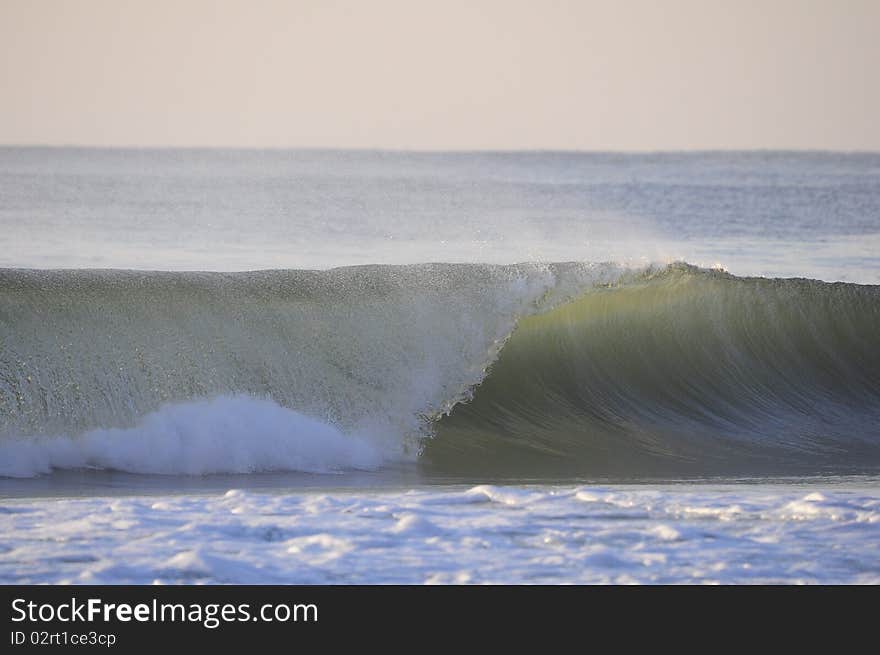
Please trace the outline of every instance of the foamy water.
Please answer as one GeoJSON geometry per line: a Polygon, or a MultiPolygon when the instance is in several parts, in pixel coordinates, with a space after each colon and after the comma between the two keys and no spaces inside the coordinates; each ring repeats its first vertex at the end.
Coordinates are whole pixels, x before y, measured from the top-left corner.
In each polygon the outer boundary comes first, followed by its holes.
{"type": "Polygon", "coordinates": [[[248,583],[252,584],[427,583],[880,583],[880,495],[874,478],[855,481],[818,481],[808,485],[530,486],[433,487],[403,491],[335,491],[258,493],[235,490],[211,496],[154,496],[46,500],[9,500],[0,504],[0,580],[4,583],[248,583]]]}

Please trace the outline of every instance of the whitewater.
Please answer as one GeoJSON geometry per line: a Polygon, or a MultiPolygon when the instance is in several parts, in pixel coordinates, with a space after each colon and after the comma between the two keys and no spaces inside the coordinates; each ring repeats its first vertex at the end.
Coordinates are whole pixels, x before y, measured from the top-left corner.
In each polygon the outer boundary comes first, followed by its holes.
{"type": "Polygon", "coordinates": [[[2,582],[460,583],[495,582],[877,582],[880,487],[880,156],[827,153],[718,153],[631,155],[559,153],[410,153],[307,151],[163,151],[1,148],[0,176],[0,574],[2,582]]]}

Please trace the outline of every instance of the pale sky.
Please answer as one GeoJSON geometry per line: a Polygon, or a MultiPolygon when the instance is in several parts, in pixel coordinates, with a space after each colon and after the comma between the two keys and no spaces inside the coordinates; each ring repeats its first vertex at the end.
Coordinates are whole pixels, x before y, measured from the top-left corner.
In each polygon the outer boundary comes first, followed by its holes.
{"type": "Polygon", "coordinates": [[[164,146],[373,147],[395,149],[540,149],[643,150],[788,148],[880,150],[880,0],[435,0],[226,0],[0,0],[0,143],[164,146]]]}

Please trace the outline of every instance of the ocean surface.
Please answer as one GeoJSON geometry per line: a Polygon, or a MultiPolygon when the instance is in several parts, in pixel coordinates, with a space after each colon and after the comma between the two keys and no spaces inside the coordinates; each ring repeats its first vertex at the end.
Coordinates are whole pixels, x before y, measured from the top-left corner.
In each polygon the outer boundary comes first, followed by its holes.
{"type": "Polygon", "coordinates": [[[0,583],[676,583],[879,583],[880,579],[880,200],[880,154],[785,152],[613,154],[609,153],[421,153],[340,151],[150,150],[4,147],[0,160],[0,583]]]}

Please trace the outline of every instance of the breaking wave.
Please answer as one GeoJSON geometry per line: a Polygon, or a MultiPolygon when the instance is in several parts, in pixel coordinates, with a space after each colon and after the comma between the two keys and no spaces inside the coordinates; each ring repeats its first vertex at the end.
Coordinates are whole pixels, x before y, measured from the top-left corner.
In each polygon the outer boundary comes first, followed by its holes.
{"type": "Polygon", "coordinates": [[[682,264],[634,270],[608,264],[368,266],[319,271],[269,271],[233,274],[114,271],[0,271],[0,475],[30,476],[58,468],[102,467],[136,472],[193,474],[269,470],[333,471],[377,468],[391,462],[414,461],[426,471],[457,475],[644,475],[877,470],[880,458],[880,287],[796,279],[743,278],[682,264]]]}

